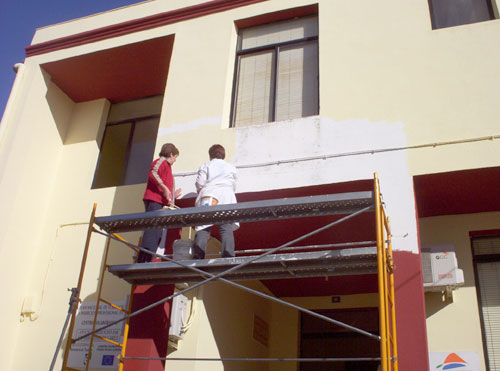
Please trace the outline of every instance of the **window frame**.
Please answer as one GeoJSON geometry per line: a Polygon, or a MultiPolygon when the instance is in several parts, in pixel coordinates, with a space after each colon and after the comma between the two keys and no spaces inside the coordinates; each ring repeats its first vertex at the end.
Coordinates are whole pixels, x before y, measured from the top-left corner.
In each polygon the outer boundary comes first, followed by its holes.
{"type": "MultiPolygon", "coordinates": [[[[240,49],[241,39],[241,35],[238,31],[236,54],[233,79],[230,118],[230,127],[233,128],[238,127],[235,125],[236,113],[236,106],[238,99],[238,84],[240,76],[240,58],[247,55],[259,53],[265,51],[272,51],[273,53],[272,71],[271,75],[272,77],[271,86],[272,86],[270,106],[271,116],[270,120],[260,124],[275,122],[276,114],[276,98],[278,83],[279,60],[278,59],[280,48],[289,46],[298,45],[305,43],[316,43],[318,50],[318,57],[316,61],[317,65],[318,77],[319,75],[319,35],[306,37],[304,38],[291,40],[279,43],[275,43],[246,49],[240,49]]],[[[317,110],[319,114],[320,101],[319,92],[319,77],[318,80],[318,95],[317,110]]],[[[263,26],[266,24],[251,26],[254,27],[263,26]]],[[[318,18],[317,14],[303,16],[305,17],[314,15],[318,18]]],[[[279,22],[286,21],[291,19],[286,19],[278,21],[279,22]]]]}
{"type": "Polygon", "coordinates": [[[500,262],[500,254],[475,254],[474,241],[482,239],[500,238],[500,234],[493,233],[493,234],[476,235],[470,237],[472,260],[474,275],[479,316],[480,316],[481,335],[483,347],[483,353],[485,361],[486,370],[490,371],[490,363],[487,345],[486,332],[485,324],[486,325],[483,313],[483,303],[481,293],[481,284],[479,278],[479,264],[484,263],[500,262]]]}
{"type": "MultiPolygon", "coordinates": [[[[93,178],[91,189],[97,189],[130,185],[134,184],[124,184],[127,172],[123,170],[127,169],[129,163],[132,146],[132,142],[134,137],[136,126],[139,122],[145,121],[153,119],[160,119],[161,114],[153,114],[155,115],[142,116],[129,119],[125,119],[106,123],[99,148],[100,151],[93,178]],[[126,124],[131,124],[131,128],[129,132],[127,142],[127,146],[125,152],[125,159],[122,165],[122,172],[120,182],[119,184],[99,187],[95,185],[103,154],[103,148],[106,137],[108,131],[108,127],[122,125],[126,124]]],[[[136,184],[143,184],[141,183],[133,183],[136,184]]],[[[154,152],[153,157],[154,159],[154,152]]]]}
{"type": "Polygon", "coordinates": [[[484,22],[493,20],[497,18],[497,15],[495,11],[494,5],[492,0],[485,0],[488,12],[489,19],[480,20],[476,21],[461,23],[454,24],[445,26],[438,26],[436,19],[434,2],[440,0],[428,0],[429,12],[430,17],[431,21],[431,26],[433,30],[443,29],[446,28],[462,26],[472,24],[484,22]]]}

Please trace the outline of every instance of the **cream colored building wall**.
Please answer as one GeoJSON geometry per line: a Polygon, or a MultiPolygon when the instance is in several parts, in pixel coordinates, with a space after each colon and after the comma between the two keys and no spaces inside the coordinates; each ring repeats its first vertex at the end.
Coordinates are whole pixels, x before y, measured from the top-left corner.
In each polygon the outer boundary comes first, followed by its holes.
{"type": "MultiPolygon", "coordinates": [[[[16,103],[6,127],[0,152],[0,203],[2,207],[0,238],[2,277],[10,283],[5,289],[2,328],[7,335],[0,340],[0,368],[13,370],[36,369],[37,365],[49,363],[67,310],[68,288],[76,285],[87,227],[92,202],[98,202],[98,216],[142,211],[141,197],[145,185],[90,189],[99,151],[98,145],[109,104],[106,100],[75,104],[42,74],[39,64],[175,33],[175,38],[158,138],[157,149],[167,140],[176,143],[182,153],[175,167],[178,183],[186,193],[193,190],[194,172],[206,159],[208,146],[217,141],[226,147],[229,160],[239,166],[253,165],[240,171],[239,192],[246,192],[321,184],[370,178],[375,171],[379,172],[395,235],[409,235],[395,243],[394,249],[417,252],[417,242],[412,175],[425,173],[499,165],[499,140],[404,151],[373,153],[369,151],[485,136],[498,135],[496,102],[500,81],[493,71],[500,63],[499,39],[500,20],[431,31],[427,2],[393,0],[380,4],[362,0],[346,2],[326,0],[319,1],[320,115],[316,117],[235,129],[228,129],[237,32],[233,21],[282,9],[314,3],[310,1],[273,0],[161,27],[31,57],[26,60],[25,74],[16,103]],[[34,297],[39,304],[37,321],[18,322],[24,297],[34,297]],[[311,156],[325,156],[316,160],[302,161],[311,156]],[[356,151],[364,152],[355,156],[343,156],[356,151]],[[270,162],[292,160],[278,165],[270,162]]],[[[197,2],[167,2],[158,0],[42,29],[36,32],[34,44],[119,22],[197,2]]],[[[85,283],[82,298],[94,299],[104,240],[94,236],[87,268],[89,282],[85,283]]],[[[129,259],[129,252],[112,255],[117,259],[129,259]]],[[[291,313],[284,322],[294,323],[291,313]]],[[[137,241],[138,234],[132,234],[129,239],[137,241]]]]}
{"type": "MultiPolygon", "coordinates": [[[[256,315],[270,325],[272,319],[271,302],[252,294],[222,283],[211,283],[203,286],[197,291],[198,303],[193,323],[182,339],[178,344],[178,350],[169,353],[169,357],[206,358],[268,358],[268,348],[253,337],[254,316],[256,315]]],[[[167,363],[167,370],[253,370],[257,368],[261,370],[268,370],[266,363],[238,362],[230,362],[200,361],[196,362],[186,361],[178,362],[172,361],[167,363]]],[[[260,283],[250,283],[244,284],[254,289],[265,290],[260,283]]]]}
{"type": "Polygon", "coordinates": [[[31,66],[27,66],[18,102],[19,106],[14,109],[14,113],[24,125],[17,124],[7,126],[3,143],[0,149],[0,203],[2,207],[0,218],[0,260],[2,276],[4,283],[2,313],[0,321],[4,336],[0,339],[0,369],[13,369],[12,364],[14,351],[19,338],[21,308],[31,279],[31,271],[40,263],[36,260],[39,250],[48,250],[50,246],[41,244],[40,236],[44,233],[43,222],[49,213],[50,201],[62,155],[62,138],[65,134],[73,106],[72,102],[58,89],[47,82],[41,72],[31,66]],[[57,101],[56,106],[50,106],[47,101],[57,101]],[[59,120],[56,126],[55,116],[59,120]],[[22,89],[28,85],[30,89],[22,89]],[[40,96],[47,98],[41,100],[40,96]]]}
{"type": "Polygon", "coordinates": [[[500,224],[500,212],[472,214],[423,218],[419,219],[421,246],[452,243],[455,249],[459,268],[463,270],[464,274],[465,284],[453,292],[453,298],[443,300],[441,293],[435,293],[429,292],[425,294],[426,304],[428,344],[430,352],[474,351],[478,353],[482,363],[482,370],[485,370],[481,332],[473,265],[472,260],[472,252],[469,232],[482,230],[497,229],[500,224]]]}

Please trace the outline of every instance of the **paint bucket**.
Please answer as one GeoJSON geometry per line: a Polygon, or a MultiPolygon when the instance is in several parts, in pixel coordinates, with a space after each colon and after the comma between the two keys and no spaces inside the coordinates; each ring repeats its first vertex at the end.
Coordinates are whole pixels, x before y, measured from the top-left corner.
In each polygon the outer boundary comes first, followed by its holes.
{"type": "Polygon", "coordinates": [[[189,260],[193,259],[193,251],[192,247],[193,245],[193,241],[191,240],[185,240],[179,239],[174,241],[173,246],[173,260],[189,260]]]}
{"type": "Polygon", "coordinates": [[[200,206],[214,206],[218,204],[218,200],[215,197],[209,196],[205,197],[202,197],[201,199],[200,206]]]}

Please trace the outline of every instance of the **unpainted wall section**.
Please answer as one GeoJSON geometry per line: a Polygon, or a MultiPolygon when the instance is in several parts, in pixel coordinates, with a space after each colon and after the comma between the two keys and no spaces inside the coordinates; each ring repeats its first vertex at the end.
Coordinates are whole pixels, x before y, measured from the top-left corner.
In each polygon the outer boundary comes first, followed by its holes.
{"type": "Polygon", "coordinates": [[[20,369],[14,366],[12,355],[20,337],[20,314],[24,299],[28,294],[31,283],[31,271],[37,267],[39,252],[49,248],[42,239],[44,219],[48,217],[51,198],[60,162],[62,158],[63,142],[74,106],[73,102],[64,95],[37,66],[27,62],[24,76],[14,112],[12,116],[17,116],[16,124],[2,123],[7,125],[0,150],[0,202],[2,209],[0,220],[0,248],[2,277],[6,283],[3,292],[3,306],[1,325],[4,335],[0,341],[0,368],[12,370],[20,369]]]}
{"type": "Polygon", "coordinates": [[[464,274],[465,284],[454,291],[452,298],[443,298],[442,294],[430,292],[425,293],[427,320],[428,344],[429,352],[440,352],[473,351],[477,352],[481,360],[483,370],[485,369],[481,334],[481,330],[472,258],[472,251],[469,232],[493,229],[497,229],[500,224],[500,212],[469,214],[423,218],[419,219],[421,246],[440,244],[453,244],[455,249],[459,268],[463,270],[464,274]]]}
{"type": "MultiPolygon", "coordinates": [[[[209,283],[200,288],[197,294],[199,302],[197,306],[195,319],[192,325],[179,343],[179,349],[169,353],[169,357],[208,358],[268,358],[268,347],[255,339],[253,335],[254,317],[257,316],[266,323],[270,324],[272,319],[271,303],[267,300],[223,283],[209,283]]],[[[268,370],[266,363],[240,362],[187,361],[179,362],[171,361],[167,363],[167,370],[246,370],[250,371],[255,369],[268,370]]],[[[243,283],[252,288],[262,289],[261,284],[257,283],[243,283]]]]}
{"type": "MultiPolygon", "coordinates": [[[[499,64],[498,37],[498,20],[432,32],[426,2],[390,1],[382,5],[360,0],[352,2],[319,1],[320,95],[320,117],[252,127],[244,130],[228,129],[236,36],[234,20],[312,3],[308,1],[269,1],[168,26],[29,58],[18,107],[8,130],[9,146],[2,154],[1,205],[5,211],[2,216],[2,263],[8,267],[2,272],[12,283],[6,291],[5,333],[12,335],[2,342],[1,369],[29,369],[42,358],[46,363],[59,335],[51,331],[65,316],[68,296],[66,289],[76,282],[86,229],[84,224],[58,229],[62,225],[87,222],[92,202],[98,201],[98,215],[105,215],[141,211],[142,185],[89,190],[98,156],[99,123],[106,109],[106,102],[90,102],[78,107],[84,111],[73,113],[73,102],[44,79],[38,64],[141,40],[175,33],[176,37],[157,147],[167,141],[174,142],[182,152],[174,171],[191,172],[177,180],[187,193],[194,186],[193,171],[206,160],[208,147],[215,142],[223,143],[228,153],[228,159],[236,165],[257,165],[240,171],[239,191],[244,192],[294,187],[370,178],[375,170],[381,175],[382,187],[396,235],[410,235],[394,244],[395,249],[418,252],[411,175],[421,173],[498,165],[498,140],[446,147],[375,153],[370,151],[423,143],[495,134],[498,113],[492,101],[498,94],[498,77],[488,71],[499,64]],[[42,281],[53,299],[42,302],[39,320],[24,324],[21,337],[17,339],[19,311],[26,291],[40,291],[42,281]],[[28,341],[42,333],[50,337],[43,346],[28,341]],[[80,134],[68,129],[73,116],[79,123],[80,134]],[[19,252],[29,248],[39,250],[36,256],[29,251],[18,264],[19,252]],[[39,357],[25,357],[25,349],[35,349],[39,357]],[[31,219],[30,234],[26,233],[27,209],[31,219]],[[54,316],[46,323],[42,322],[48,312],[54,316]]],[[[84,296],[93,297],[97,283],[95,277],[101,263],[103,239],[96,239],[91,248],[95,253],[89,260],[89,277],[93,277],[84,291],[84,296]]],[[[63,27],[51,29],[48,39],[64,36],[68,31],[63,27]]],[[[119,22],[106,16],[106,23],[119,22]]],[[[129,237],[136,242],[138,233],[129,237]]]]}

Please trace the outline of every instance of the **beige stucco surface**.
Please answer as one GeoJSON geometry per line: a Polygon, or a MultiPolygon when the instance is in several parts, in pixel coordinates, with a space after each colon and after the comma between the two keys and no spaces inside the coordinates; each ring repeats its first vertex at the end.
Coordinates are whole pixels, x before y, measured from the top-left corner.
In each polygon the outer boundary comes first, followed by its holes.
{"type": "Polygon", "coordinates": [[[464,285],[453,292],[452,298],[444,298],[441,292],[429,292],[425,294],[426,304],[428,340],[429,352],[438,352],[476,351],[482,360],[482,370],[484,370],[483,350],[474,275],[474,270],[472,262],[472,250],[469,232],[491,229],[497,229],[500,224],[500,213],[483,213],[479,214],[471,214],[423,218],[419,220],[421,241],[422,245],[452,244],[455,249],[459,268],[463,270],[465,280],[464,285]]]}
{"type": "MultiPolygon", "coordinates": [[[[68,288],[76,286],[92,203],[98,202],[97,215],[106,215],[142,211],[141,198],[144,184],[91,190],[103,129],[110,103],[106,99],[75,104],[39,69],[41,64],[160,36],[176,34],[164,100],[156,153],[164,142],[174,142],[182,152],[174,168],[185,194],[193,189],[193,173],[207,158],[207,147],[216,142],[225,145],[231,163],[256,166],[240,170],[239,192],[297,187],[369,178],[378,171],[395,235],[409,235],[395,242],[395,249],[418,252],[412,175],[500,165],[500,139],[408,150],[404,147],[500,135],[499,116],[496,102],[500,92],[500,76],[495,73],[500,63],[500,24],[498,20],[431,31],[427,2],[410,0],[379,2],[319,0],[320,115],[315,117],[238,129],[228,128],[237,31],[233,21],[286,8],[314,3],[310,1],[273,0],[169,25],[31,57],[25,61],[25,73],[0,143],[0,264],[5,286],[1,320],[0,370],[48,369],[67,310],[68,288]],[[37,319],[19,319],[24,298],[35,298],[37,319]],[[339,156],[304,161],[310,156],[339,156]],[[383,152],[396,147],[402,150],[383,152]],[[283,159],[291,162],[277,165],[283,159]]],[[[459,264],[465,273],[466,285],[454,294],[454,302],[443,305],[432,295],[427,294],[428,308],[429,350],[446,350],[451,347],[481,351],[480,331],[469,327],[465,338],[452,328],[452,318],[477,314],[465,233],[470,229],[494,229],[498,214],[420,219],[421,243],[456,242],[459,264]],[[460,236],[453,232],[459,225],[460,236]]],[[[203,293],[204,298],[230,297],[246,316],[257,311],[270,321],[271,342],[267,351],[249,341],[253,354],[279,355],[282,349],[296,350],[298,313],[252,299],[247,295],[214,285],[203,293]],[[283,336],[273,335],[285,328],[283,336]]],[[[199,2],[156,0],[36,31],[33,44],[199,2]]],[[[222,346],[234,346],[211,314],[210,304],[225,313],[218,303],[207,301],[180,353],[195,356],[220,354],[222,346]]],[[[104,238],[93,236],[81,298],[95,300],[98,273],[102,263],[104,238]]],[[[113,299],[122,299],[128,291],[122,282],[112,283],[113,299]]],[[[119,250],[111,255],[114,261],[128,261],[131,252],[119,250]]],[[[138,233],[125,236],[136,243],[138,233]]],[[[310,298],[305,304],[317,310],[320,306],[311,304],[310,298]]],[[[215,362],[212,369],[222,369],[215,362]]]]}

